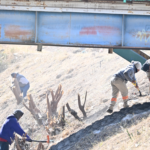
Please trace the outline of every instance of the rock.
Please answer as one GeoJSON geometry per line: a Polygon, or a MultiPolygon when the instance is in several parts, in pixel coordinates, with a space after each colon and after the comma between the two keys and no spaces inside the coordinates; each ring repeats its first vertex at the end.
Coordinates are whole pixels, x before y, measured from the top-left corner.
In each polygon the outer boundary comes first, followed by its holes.
{"type": "Polygon", "coordinates": [[[139,145],[139,143],[137,143],[136,142],[135,147],[138,147],[139,145]]]}
{"type": "Polygon", "coordinates": [[[106,99],[102,100],[103,102],[104,103],[108,101],[110,99],[106,99]]]}
{"type": "Polygon", "coordinates": [[[73,53],[78,53],[82,51],[80,50],[75,50],[77,51],[73,51],[73,53]]]}
{"type": "Polygon", "coordinates": [[[56,76],[57,79],[61,77],[61,74],[60,74],[56,76]]]}
{"type": "Polygon", "coordinates": [[[3,52],[4,50],[5,49],[1,49],[0,52],[3,52]]]}

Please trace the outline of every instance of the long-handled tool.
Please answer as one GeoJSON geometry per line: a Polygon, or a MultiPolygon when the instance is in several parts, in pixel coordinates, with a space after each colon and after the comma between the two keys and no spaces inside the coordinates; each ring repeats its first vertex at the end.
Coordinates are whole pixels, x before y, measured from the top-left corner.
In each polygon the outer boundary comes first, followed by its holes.
{"type": "Polygon", "coordinates": [[[35,140],[31,140],[27,142],[35,142],[48,143],[54,143],[54,140],[50,140],[49,137],[49,135],[47,135],[47,140],[43,141],[35,140]]]}
{"type": "Polygon", "coordinates": [[[137,88],[137,83],[136,82],[132,83],[134,82],[131,83],[136,87],[139,92],[140,95],[138,96],[142,96],[142,94],[139,88],[137,88]]]}
{"type": "Polygon", "coordinates": [[[45,141],[47,140],[43,141],[36,140],[32,140],[27,142],[35,142],[48,143],[54,143],[54,141],[53,140],[45,141]]]}

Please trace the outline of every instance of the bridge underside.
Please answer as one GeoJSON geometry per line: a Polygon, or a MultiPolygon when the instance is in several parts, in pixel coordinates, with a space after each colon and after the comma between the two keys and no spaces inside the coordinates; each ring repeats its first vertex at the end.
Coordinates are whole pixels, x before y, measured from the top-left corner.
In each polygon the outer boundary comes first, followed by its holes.
{"type": "Polygon", "coordinates": [[[16,4],[13,6],[6,6],[1,3],[0,8],[0,44],[17,44],[46,45],[60,45],[64,46],[97,47],[118,48],[122,48],[126,49],[130,48],[135,49],[150,49],[150,6],[145,4],[134,4],[131,6],[129,4],[125,4],[126,9],[120,10],[118,6],[123,6],[122,3],[115,4],[111,3],[110,5],[102,3],[95,5],[95,7],[99,6],[112,7],[113,4],[116,8],[110,10],[97,8],[93,9],[94,5],[92,3],[91,7],[85,3],[84,8],[75,7],[78,3],[70,8],[72,3],[68,3],[68,6],[60,8],[60,3],[57,3],[55,8],[50,6],[43,8],[44,6],[39,7],[20,6],[16,4]],[[126,8],[129,6],[133,8],[132,11],[126,8]],[[140,7],[139,7],[141,5],[142,11],[140,7]],[[138,7],[134,6],[138,5],[138,7]],[[79,9],[83,11],[79,11],[79,9]],[[64,11],[57,11],[62,10],[64,11]]]}

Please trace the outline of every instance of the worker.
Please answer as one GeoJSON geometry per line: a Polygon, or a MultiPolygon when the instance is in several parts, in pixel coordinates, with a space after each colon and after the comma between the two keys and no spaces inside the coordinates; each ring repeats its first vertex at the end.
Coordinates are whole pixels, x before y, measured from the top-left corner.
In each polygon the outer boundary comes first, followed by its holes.
{"type": "Polygon", "coordinates": [[[117,99],[119,92],[120,91],[122,95],[122,97],[124,104],[124,108],[128,107],[128,103],[127,105],[128,99],[128,90],[126,85],[127,81],[129,81],[133,83],[138,90],[138,85],[136,81],[135,74],[136,73],[141,70],[142,65],[141,64],[140,62],[136,61],[132,61],[130,65],[123,69],[122,69],[115,74],[114,75],[111,80],[112,92],[111,104],[108,110],[107,111],[108,113],[112,113],[113,111],[113,109],[117,101],[117,99]]]}
{"type": "MultiPolygon", "coordinates": [[[[5,121],[0,130],[0,150],[9,150],[9,145],[11,145],[15,138],[14,132],[15,133],[16,133],[20,135],[21,136],[25,135],[25,133],[21,127],[18,122],[21,117],[22,117],[24,113],[20,110],[15,110],[13,114],[7,117],[6,121],[5,121]]],[[[32,141],[31,139],[27,134],[26,137],[23,137],[24,141],[26,138],[26,140],[31,142],[32,141]]]]}
{"type": "Polygon", "coordinates": [[[22,75],[18,73],[13,73],[11,74],[12,78],[16,78],[18,82],[20,87],[21,93],[23,93],[23,98],[25,98],[27,94],[28,89],[30,88],[30,84],[28,80],[22,75]]]}
{"type": "Polygon", "coordinates": [[[145,73],[146,71],[147,76],[150,82],[150,59],[149,59],[143,64],[142,69],[145,73]]]}

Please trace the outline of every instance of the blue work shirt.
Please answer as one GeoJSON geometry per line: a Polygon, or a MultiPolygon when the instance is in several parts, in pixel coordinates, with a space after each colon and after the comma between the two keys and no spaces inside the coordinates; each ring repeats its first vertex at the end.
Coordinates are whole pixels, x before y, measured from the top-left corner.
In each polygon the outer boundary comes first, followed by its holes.
{"type": "MultiPolygon", "coordinates": [[[[18,135],[23,136],[24,133],[25,135],[25,133],[19,124],[17,120],[14,115],[10,115],[12,116],[8,116],[6,120],[2,126],[0,130],[0,138],[2,138],[6,140],[8,140],[6,141],[10,144],[12,143],[11,139],[14,140],[15,136],[14,137],[14,133],[20,134],[18,135]]],[[[30,140],[30,138],[27,134],[26,138],[27,136],[27,140],[30,140]]]]}

